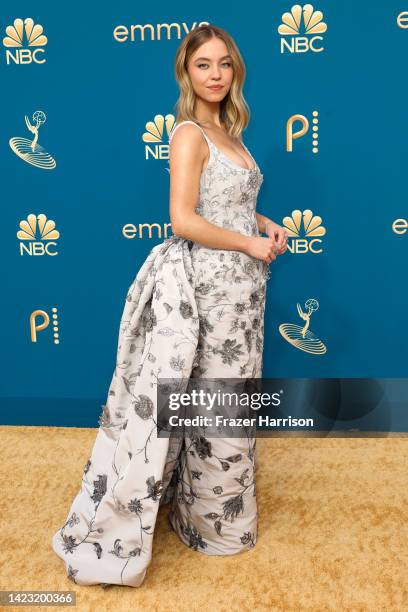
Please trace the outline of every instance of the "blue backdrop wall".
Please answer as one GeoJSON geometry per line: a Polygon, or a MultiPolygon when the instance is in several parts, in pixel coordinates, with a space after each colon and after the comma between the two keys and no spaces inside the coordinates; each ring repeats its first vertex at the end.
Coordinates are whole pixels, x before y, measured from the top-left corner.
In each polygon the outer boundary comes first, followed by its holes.
{"type": "MultiPolygon", "coordinates": [[[[160,0],[154,4],[125,1],[61,5],[50,1],[6,3],[1,10],[2,137],[1,141],[3,213],[2,250],[2,423],[95,426],[115,365],[119,322],[128,288],[151,248],[171,234],[169,211],[168,143],[178,92],[172,68],[177,47],[187,32],[201,23],[211,23],[226,29],[235,38],[248,68],[244,94],[251,110],[251,121],[243,137],[264,175],[257,210],[291,229],[288,252],[271,265],[265,320],[264,377],[359,377],[398,378],[407,377],[407,197],[408,87],[406,73],[408,38],[408,4],[391,0],[373,5],[369,1],[298,5],[307,19],[296,26],[297,6],[287,2],[255,2],[229,10],[210,0],[203,5],[181,1],[172,6],[160,0]],[[309,298],[319,305],[311,314],[310,328],[324,350],[318,352],[299,350],[282,332],[282,323],[302,324],[296,304],[306,311],[309,298]]],[[[406,425],[405,405],[392,423],[397,430],[406,425]]]]}

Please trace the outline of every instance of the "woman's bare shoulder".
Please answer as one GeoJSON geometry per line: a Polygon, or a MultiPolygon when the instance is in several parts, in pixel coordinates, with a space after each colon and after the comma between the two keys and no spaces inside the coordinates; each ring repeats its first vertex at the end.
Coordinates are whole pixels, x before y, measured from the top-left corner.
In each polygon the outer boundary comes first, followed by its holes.
{"type": "Polygon", "coordinates": [[[194,123],[188,122],[182,122],[181,124],[177,125],[170,137],[170,146],[174,142],[180,142],[190,144],[198,143],[204,140],[203,135],[200,127],[194,123]]]}
{"type": "Polygon", "coordinates": [[[179,125],[171,137],[170,144],[170,156],[172,160],[178,160],[182,161],[191,160],[198,160],[202,162],[204,161],[206,154],[206,143],[199,127],[192,123],[184,123],[179,125]]]}

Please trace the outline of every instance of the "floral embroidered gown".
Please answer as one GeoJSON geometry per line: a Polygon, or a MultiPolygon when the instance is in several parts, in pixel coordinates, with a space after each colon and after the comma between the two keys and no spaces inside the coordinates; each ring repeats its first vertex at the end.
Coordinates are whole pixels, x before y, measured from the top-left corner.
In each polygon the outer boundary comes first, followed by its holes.
{"type": "MultiPolygon", "coordinates": [[[[193,550],[209,555],[231,555],[254,548],[257,540],[257,511],[255,473],[256,438],[254,429],[243,429],[242,437],[208,437],[191,429],[189,436],[164,438],[157,435],[157,385],[160,379],[217,379],[262,378],[265,296],[269,269],[267,264],[240,251],[213,249],[174,235],[152,249],[129,288],[120,324],[116,364],[93,449],[84,469],[80,489],[73,501],[66,520],[52,538],[53,550],[64,561],[68,577],[78,585],[117,584],[139,587],[144,579],[151,559],[154,530],[159,506],[169,504],[168,523],[183,543],[193,550]]],[[[171,135],[183,123],[192,123],[200,129],[209,146],[209,161],[201,176],[197,213],[213,224],[248,235],[259,236],[255,212],[257,197],[264,177],[252,156],[253,168],[243,168],[220,151],[197,123],[190,121],[177,124],[171,135]]]]}

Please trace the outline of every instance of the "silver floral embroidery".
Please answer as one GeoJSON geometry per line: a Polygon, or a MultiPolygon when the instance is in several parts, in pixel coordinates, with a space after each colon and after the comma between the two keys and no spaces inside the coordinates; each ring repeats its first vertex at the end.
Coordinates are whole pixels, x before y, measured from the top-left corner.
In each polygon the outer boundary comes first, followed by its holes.
{"type": "MultiPolygon", "coordinates": [[[[152,249],[129,288],[120,322],[116,363],[106,402],[99,419],[99,431],[89,459],[84,467],[80,491],[73,501],[66,521],[53,537],[53,549],[65,562],[68,579],[80,585],[99,584],[104,588],[110,584],[141,586],[151,557],[154,528],[159,505],[170,503],[169,524],[184,543],[193,550],[208,554],[232,554],[253,548],[257,542],[256,467],[256,436],[253,428],[244,428],[242,439],[206,438],[204,431],[181,440],[157,440],[157,386],[159,378],[182,380],[189,378],[261,378],[266,288],[270,268],[264,263],[238,251],[212,249],[174,235],[152,249]]],[[[200,197],[196,211],[210,222],[249,235],[259,235],[255,213],[257,196],[264,178],[257,165],[250,169],[241,168],[223,155],[208,138],[210,158],[200,182],[200,197]]]]}

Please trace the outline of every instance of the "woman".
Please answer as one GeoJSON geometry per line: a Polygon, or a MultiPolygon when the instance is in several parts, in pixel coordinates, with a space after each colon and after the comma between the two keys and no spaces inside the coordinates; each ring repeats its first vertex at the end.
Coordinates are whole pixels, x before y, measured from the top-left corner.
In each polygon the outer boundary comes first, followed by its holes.
{"type": "Polygon", "coordinates": [[[249,118],[242,92],[245,68],[235,43],[225,31],[214,26],[200,26],[185,37],[176,54],[176,76],[181,91],[178,103],[177,124],[170,135],[170,216],[174,235],[153,248],[130,287],[120,325],[116,367],[93,450],[84,470],[81,489],[73,502],[65,524],[53,535],[53,550],[65,561],[68,577],[79,585],[100,584],[142,585],[151,558],[153,534],[159,506],[170,502],[169,522],[181,541],[192,549],[209,555],[232,555],[254,547],[257,539],[257,511],[255,489],[255,438],[252,430],[243,430],[242,437],[207,437],[199,427],[182,436],[158,436],[158,380],[176,381],[179,391],[186,389],[185,381],[204,383],[208,380],[260,378],[262,374],[263,324],[268,265],[286,250],[286,230],[256,211],[256,200],[264,176],[240,138],[249,118]]]}

